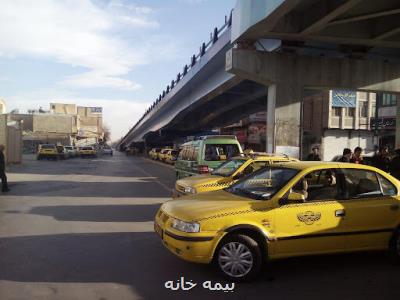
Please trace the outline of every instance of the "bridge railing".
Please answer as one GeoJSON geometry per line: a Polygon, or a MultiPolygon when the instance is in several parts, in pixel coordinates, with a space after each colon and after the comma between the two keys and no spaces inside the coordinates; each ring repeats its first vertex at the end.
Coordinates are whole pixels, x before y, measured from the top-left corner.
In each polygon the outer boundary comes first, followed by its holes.
{"type": "Polygon", "coordinates": [[[229,17],[225,16],[225,21],[223,25],[219,28],[215,27],[213,32],[210,34],[210,38],[208,42],[203,42],[199,49],[198,55],[194,54],[191,58],[189,64],[184,65],[182,73],[179,72],[176,76],[166,88],[153,103],[145,112],[142,116],[136,123],[129,131],[122,140],[123,142],[131,131],[135,129],[143,120],[146,116],[156,108],[158,108],[159,103],[163,101],[168,93],[181,81],[196,64],[199,60],[218,40],[219,36],[229,28],[231,27],[232,23],[232,10],[229,17]]]}

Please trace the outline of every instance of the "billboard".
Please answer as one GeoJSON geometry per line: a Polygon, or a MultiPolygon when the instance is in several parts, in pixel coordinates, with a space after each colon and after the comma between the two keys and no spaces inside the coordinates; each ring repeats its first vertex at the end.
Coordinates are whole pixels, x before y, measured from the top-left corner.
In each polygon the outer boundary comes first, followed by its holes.
{"type": "Polygon", "coordinates": [[[341,90],[332,90],[332,107],[356,107],[356,91],[339,89],[341,90]]]}
{"type": "Polygon", "coordinates": [[[90,107],[90,112],[93,113],[102,113],[102,107],[90,107]]]}

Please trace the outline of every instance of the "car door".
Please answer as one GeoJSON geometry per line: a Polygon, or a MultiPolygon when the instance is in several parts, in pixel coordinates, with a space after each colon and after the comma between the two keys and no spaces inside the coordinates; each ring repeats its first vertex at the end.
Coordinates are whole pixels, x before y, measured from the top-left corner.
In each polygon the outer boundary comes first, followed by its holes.
{"type": "Polygon", "coordinates": [[[391,236],[400,219],[399,214],[400,209],[399,202],[397,198],[397,190],[395,185],[382,175],[371,170],[348,168],[342,169],[346,179],[347,195],[347,200],[342,201],[345,213],[346,239],[346,246],[349,250],[378,249],[387,248],[391,236]]]}
{"type": "Polygon", "coordinates": [[[338,191],[338,187],[335,182],[329,183],[325,176],[335,176],[336,169],[324,169],[309,173],[290,189],[293,191],[304,193],[306,200],[302,203],[295,203],[283,204],[276,210],[274,222],[277,241],[275,249],[278,255],[296,255],[331,252],[344,251],[344,236],[342,235],[345,229],[342,218],[343,205],[336,198],[338,191]]]}

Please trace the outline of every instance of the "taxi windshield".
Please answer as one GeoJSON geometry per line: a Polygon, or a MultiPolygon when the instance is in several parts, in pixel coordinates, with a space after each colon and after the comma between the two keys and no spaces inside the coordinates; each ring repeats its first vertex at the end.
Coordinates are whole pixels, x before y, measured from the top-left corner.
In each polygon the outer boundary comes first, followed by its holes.
{"type": "Polygon", "coordinates": [[[212,175],[216,175],[226,177],[231,176],[239,167],[243,165],[246,161],[245,159],[232,159],[225,162],[215,169],[212,173],[212,175]]]}
{"type": "Polygon", "coordinates": [[[268,200],[272,198],[274,194],[278,192],[281,188],[299,172],[298,170],[294,169],[278,167],[265,167],[254,173],[246,177],[230,187],[225,190],[228,192],[242,196],[247,197],[258,200],[268,200]]]}

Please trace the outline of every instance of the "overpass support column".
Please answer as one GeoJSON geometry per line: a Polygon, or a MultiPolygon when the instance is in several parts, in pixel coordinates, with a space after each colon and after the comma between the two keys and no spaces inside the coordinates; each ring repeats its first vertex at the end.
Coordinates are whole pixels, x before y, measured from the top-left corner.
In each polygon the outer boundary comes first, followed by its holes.
{"type": "Polygon", "coordinates": [[[301,117],[302,87],[298,85],[281,84],[268,85],[267,124],[267,152],[271,152],[284,153],[296,157],[300,157],[301,117]]]}

